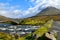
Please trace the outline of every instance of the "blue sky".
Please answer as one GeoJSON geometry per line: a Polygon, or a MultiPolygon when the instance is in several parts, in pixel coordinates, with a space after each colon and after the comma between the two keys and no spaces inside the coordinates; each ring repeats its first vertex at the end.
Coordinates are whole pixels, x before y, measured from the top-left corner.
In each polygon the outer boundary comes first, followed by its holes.
{"type": "Polygon", "coordinates": [[[12,18],[24,18],[36,15],[37,13],[41,11],[45,8],[50,6],[54,7],[58,9],[60,9],[60,1],[58,0],[0,0],[0,15],[12,18]]]}
{"type": "Polygon", "coordinates": [[[32,3],[28,2],[30,1],[20,0],[9,0],[11,1],[7,0],[0,0],[1,3],[8,3],[9,4],[8,7],[11,6],[19,6],[18,9],[23,10],[27,10],[30,6],[31,4],[33,7],[32,3]]]}

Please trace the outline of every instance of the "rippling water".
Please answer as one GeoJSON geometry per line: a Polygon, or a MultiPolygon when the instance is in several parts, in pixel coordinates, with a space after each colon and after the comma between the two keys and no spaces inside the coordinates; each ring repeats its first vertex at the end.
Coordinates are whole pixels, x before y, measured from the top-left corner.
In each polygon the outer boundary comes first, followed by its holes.
{"type": "Polygon", "coordinates": [[[13,33],[20,33],[22,34],[26,33],[30,33],[39,27],[41,26],[37,26],[25,25],[14,25],[8,24],[0,23],[0,32],[10,33],[13,34],[11,33],[15,34],[13,33]]]}

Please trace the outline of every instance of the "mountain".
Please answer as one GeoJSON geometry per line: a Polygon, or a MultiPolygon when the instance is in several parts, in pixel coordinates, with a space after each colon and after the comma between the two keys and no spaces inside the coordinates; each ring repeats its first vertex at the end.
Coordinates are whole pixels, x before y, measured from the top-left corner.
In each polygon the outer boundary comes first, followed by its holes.
{"type": "Polygon", "coordinates": [[[0,22],[3,22],[10,21],[8,18],[0,15],[0,22]]]}
{"type": "Polygon", "coordinates": [[[11,23],[15,24],[19,24],[19,21],[18,23],[17,19],[8,18],[0,15],[0,23],[9,23],[13,24],[11,23]]]}
{"type": "Polygon", "coordinates": [[[48,7],[46,8],[37,14],[36,16],[45,15],[60,15],[60,10],[57,9],[53,7],[48,7]]]}
{"type": "Polygon", "coordinates": [[[23,19],[20,23],[21,24],[25,24],[30,25],[28,24],[32,25],[30,24],[34,25],[38,25],[46,23],[48,20],[53,19],[55,21],[60,21],[60,10],[57,9],[53,7],[48,7],[46,8],[40,12],[36,15],[28,18],[23,19]]]}
{"type": "Polygon", "coordinates": [[[58,20],[60,21],[60,10],[57,9],[53,7],[48,7],[46,8],[37,14],[37,15],[27,18],[20,20],[22,19],[14,19],[5,17],[0,15],[0,23],[3,22],[7,23],[11,23],[12,25],[12,23],[17,24],[29,24],[27,25],[31,24],[34,25],[38,24],[42,24],[46,23],[49,19],[54,19],[55,21],[58,20]]]}

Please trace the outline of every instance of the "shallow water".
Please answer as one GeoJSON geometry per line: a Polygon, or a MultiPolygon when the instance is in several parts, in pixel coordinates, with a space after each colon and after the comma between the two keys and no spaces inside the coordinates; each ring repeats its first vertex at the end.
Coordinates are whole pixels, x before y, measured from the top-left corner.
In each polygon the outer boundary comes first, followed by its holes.
{"type": "Polygon", "coordinates": [[[0,23],[0,32],[3,32],[11,34],[20,33],[18,34],[22,33],[20,34],[26,33],[30,33],[34,30],[40,27],[41,26],[37,26],[25,25],[14,25],[8,24],[0,23]]]}

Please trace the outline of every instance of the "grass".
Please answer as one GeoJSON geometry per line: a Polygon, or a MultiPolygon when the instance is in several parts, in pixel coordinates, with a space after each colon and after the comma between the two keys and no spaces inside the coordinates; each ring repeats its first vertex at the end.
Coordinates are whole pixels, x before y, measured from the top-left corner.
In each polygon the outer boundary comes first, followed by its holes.
{"type": "Polygon", "coordinates": [[[53,20],[49,20],[47,23],[42,26],[40,26],[42,27],[38,29],[33,33],[36,34],[41,37],[44,33],[48,32],[49,30],[52,26],[53,20]]]}

